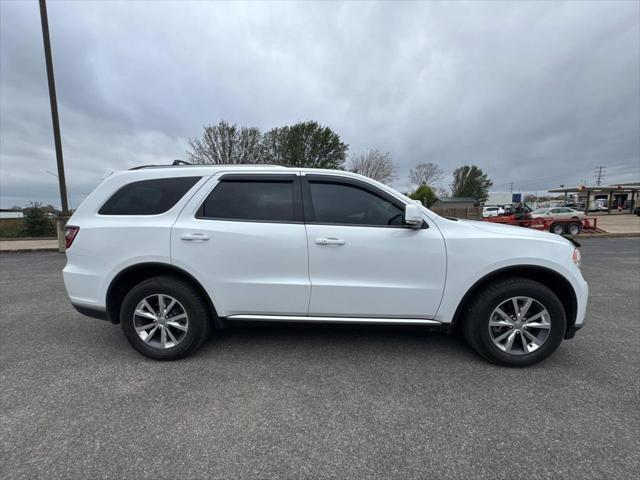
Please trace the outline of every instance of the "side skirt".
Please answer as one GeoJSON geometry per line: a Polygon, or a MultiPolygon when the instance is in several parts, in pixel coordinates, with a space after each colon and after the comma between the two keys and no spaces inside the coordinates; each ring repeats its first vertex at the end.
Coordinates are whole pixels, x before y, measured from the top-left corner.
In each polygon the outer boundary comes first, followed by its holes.
{"type": "Polygon", "coordinates": [[[267,315],[232,315],[225,318],[228,321],[243,321],[266,322],[297,322],[320,323],[334,323],[357,324],[381,324],[392,325],[396,324],[409,325],[424,325],[439,326],[444,324],[436,320],[428,319],[384,318],[348,317],[312,316],[267,315]]]}

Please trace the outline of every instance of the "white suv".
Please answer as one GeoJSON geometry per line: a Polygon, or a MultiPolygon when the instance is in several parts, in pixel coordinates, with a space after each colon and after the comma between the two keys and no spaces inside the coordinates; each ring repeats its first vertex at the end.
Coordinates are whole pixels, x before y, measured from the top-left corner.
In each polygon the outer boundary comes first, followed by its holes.
{"type": "Polygon", "coordinates": [[[529,365],[544,359],[583,325],[588,289],[580,271],[580,251],[567,238],[531,229],[440,217],[390,188],[365,177],[343,171],[303,169],[253,165],[143,167],[110,175],[92,192],[72,216],[67,227],[67,261],[63,277],[72,304],[81,313],[120,324],[133,348],[154,359],[172,359],[194,352],[208,336],[209,330],[238,322],[257,321],[412,324],[449,330],[461,329],[469,344],[488,360],[505,365],[529,365]]]}

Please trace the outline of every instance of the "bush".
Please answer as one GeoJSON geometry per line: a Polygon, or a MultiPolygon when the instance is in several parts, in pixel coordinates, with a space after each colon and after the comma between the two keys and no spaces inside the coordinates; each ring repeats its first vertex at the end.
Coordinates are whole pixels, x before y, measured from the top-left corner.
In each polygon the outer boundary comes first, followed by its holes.
{"type": "Polygon", "coordinates": [[[414,192],[408,195],[412,199],[416,200],[420,200],[425,207],[429,208],[437,200],[437,196],[431,187],[424,185],[420,185],[414,192]]]}
{"type": "Polygon", "coordinates": [[[56,236],[56,232],[55,221],[47,215],[45,210],[40,202],[31,202],[29,207],[24,211],[24,235],[30,237],[45,237],[56,236]]]}
{"type": "Polygon", "coordinates": [[[0,238],[14,238],[21,237],[25,236],[24,227],[24,218],[6,218],[4,219],[0,219],[0,238]]]}

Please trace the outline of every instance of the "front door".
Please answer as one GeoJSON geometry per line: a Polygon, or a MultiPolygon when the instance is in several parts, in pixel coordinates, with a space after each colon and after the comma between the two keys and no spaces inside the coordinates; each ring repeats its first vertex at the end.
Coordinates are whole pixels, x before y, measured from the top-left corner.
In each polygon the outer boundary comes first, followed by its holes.
{"type": "Polygon", "coordinates": [[[303,193],[309,255],[309,275],[312,284],[309,316],[379,317],[386,318],[431,318],[436,314],[444,288],[446,268],[445,242],[436,226],[425,223],[424,228],[413,229],[403,225],[404,205],[399,199],[364,182],[337,176],[312,174],[303,176],[303,193]]]}

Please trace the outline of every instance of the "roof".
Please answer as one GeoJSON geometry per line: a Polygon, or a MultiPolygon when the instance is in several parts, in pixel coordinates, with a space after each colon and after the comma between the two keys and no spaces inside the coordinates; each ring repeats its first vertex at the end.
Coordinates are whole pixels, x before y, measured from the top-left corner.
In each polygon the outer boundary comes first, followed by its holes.
{"type": "Polygon", "coordinates": [[[133,181],[139,181],[155,179],[183,177],[201,177],[204,182],[219,174],[243,172],[249,174],[259,173],[268,174],[286,174],[290,173],[294,175],[321,174],[356,179],[374,185],[379,189],[406,203],[414,202],[393,188],[371,179],[355,173],[344,170],[289,167],[259,164],[211,165],[188,165],[181,165],[147,166],[143,168],[113,172],[106,177],[83,202],[73,215],[81,215],[85,212],[97,210],[105,196],[111,194],[117,189],[133,181]]]}
{"type": "Polygon", "coordinates": [[[564,187],[549,189],[549,193],[592,192],[620,192],[625,191],[629,192],[635,190],[640,190],[640,180],[639,182],[625,183],[603,186],[593,186],[581,185],[570,187],[564,187]]]}
{"type": "Polygon", "coordinates": [[[198,176],[205,177],[213,176],[222,173],[257,173],[288,174],[321,174],[358,179],[374,185],[394,196],[399,196],[407,200],[401,193],[391,187],[359,174],[345,170],[314,168],[290,167],[277,165],[257,164],[211,164],[207,165],[175,164],[173,165],[150,165],[122,171],[113,172],[104,179],[123,183],[132,179],[139,180],[144,180],[157,178],[190,177],[198,176]]]}

